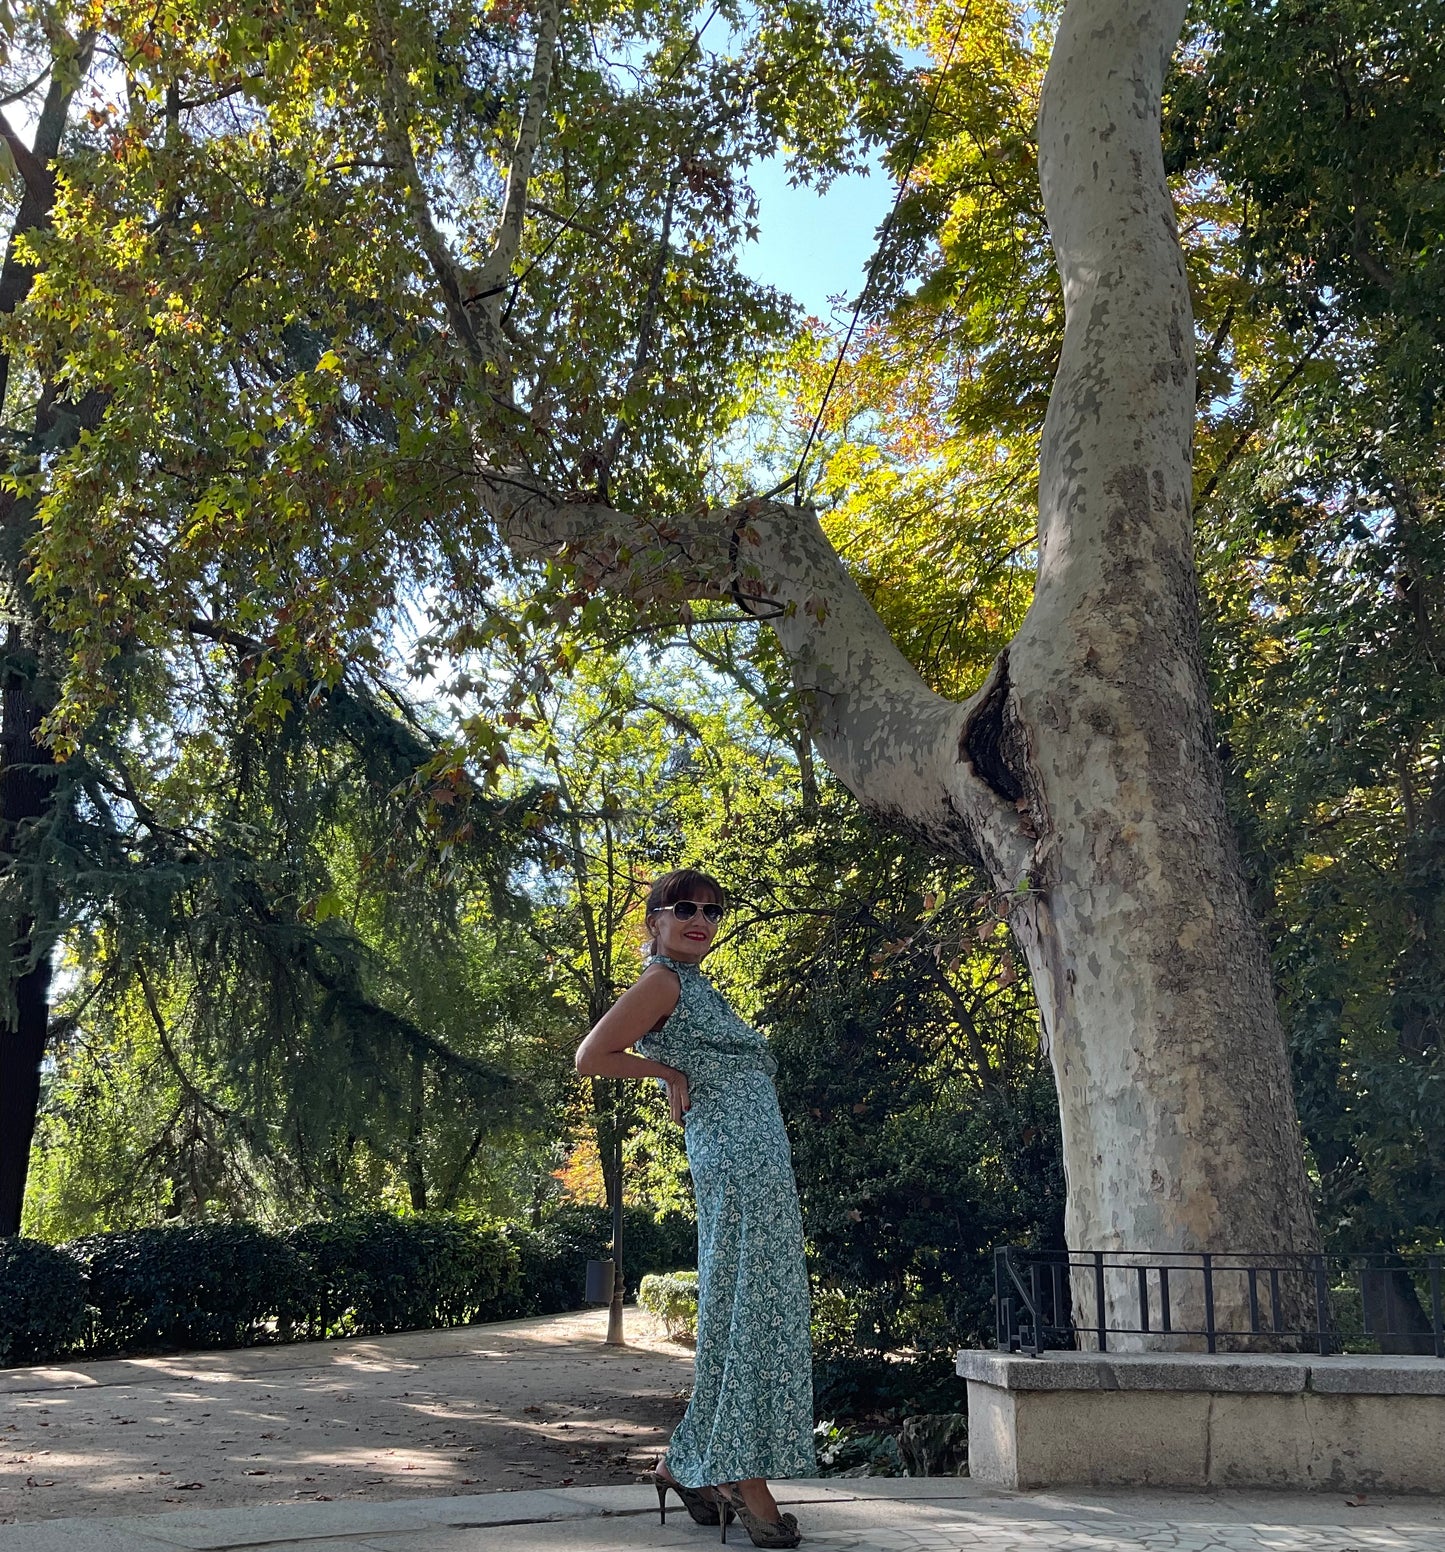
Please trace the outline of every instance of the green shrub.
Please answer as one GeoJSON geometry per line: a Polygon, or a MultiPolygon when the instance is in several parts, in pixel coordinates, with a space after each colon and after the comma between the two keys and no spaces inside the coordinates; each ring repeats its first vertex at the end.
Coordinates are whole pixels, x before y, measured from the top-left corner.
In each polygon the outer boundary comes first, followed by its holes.
{"type": "Polygon", "coordinates": [[[47,1363],[67,1353],[81,1340],[85,1326],[85,1298],[82,1274],[74,1258],[42,1242],[18,1237],[0,1238],[0,1365],[47,1363]]]}
{"type": "Polygon", "coordinates": [[[966,1412],[966,1384],[955,1372],[953,1354],[947,1350],[905,1358],[891,1359],[870,1355],[814,1358],[814,1402],[816,1419],[900,1423],[908,1414],[936,1414],[966,1412]]]}
{"type": "Polygon", "coordinates": [[[443,1213],[406,1216],[373,1212],[307,1224],[291,1231],[286,1240],[310,1270],[312,1298],[304,1320],[306,1334],[318,1337],[344,1334],[373,1335],[501,1318],[515,1306],[520,1258],[512,1240],[506,1232],[443,1213]]]}
{"type": "MultiPolygon", "coordinates": [[[[306,1224],[277,1237],[245,1224],[176,1225],[91,1235],[58,1250],[33,1240],[0,1240],[0,1363],[40,1362],[77,1348],[90,1354],[248,1345],[257,1341],[379,1334],[581,1308],[587,1259],[607,1253],[611,1220],[602,1209],[568,1207],[537,1228],[485,1226],[445,1212],[407,1216],[370,1212],[306,1224]]],[[[628,1209],[624,1227],[628,1282],[694,1259],[695,1224],[678,1213],[659,1219],[644,1209],[628,1209]]]]}
{"type": "Polygon", "coordinates": [[[642,1308],[663,1321],[670,1340],[695,1343],[698,1311],[698,1272],[683,1271],[667,1274],[649,1274],[642,1279],[638,1289],[637,1302],[642,1308]]]}
{"type": "Polygon", "coordinates": [[[897,1434],[891,1431],[868,1431],[825,1420],[814,1428],[814,1441],[820,1476],[846,1477],[895,1477],[909,1474],[897,1434]]]}
{"type": "Polygon", "coordinates": [[[510,1225],[506,1233],[518,1256],[519,1268],[512,1299],[503,1313],[510,1318],[555,1313],[584,1307],[585,1265],[587,1259],[600,1254],[595,1238],[579,1236],[566,1225],[545,1224],[538,1229],[510,1225]]]}
{"type": "Polygon", "coordinates": [[[307,1271],[295,1252],[283,1242],[248,1224],[212,1224],[149,1228],[96,1235],[72,1242],[66,1248],[79,1262],[84,1275],[86,1297],[95,1312],[87,1349],[93,1352],[245,1346],[259,1340],[288,1337],[297,1312],[308,1304],[307,1271]]]}

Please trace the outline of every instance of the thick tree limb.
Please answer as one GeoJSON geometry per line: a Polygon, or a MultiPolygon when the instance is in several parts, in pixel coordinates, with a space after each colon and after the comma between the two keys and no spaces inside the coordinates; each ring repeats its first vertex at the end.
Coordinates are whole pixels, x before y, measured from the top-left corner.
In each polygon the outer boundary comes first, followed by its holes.
{"type": "Polygon", "coordinates": [[[493,329],[498,330],[501,312],[500,297],[518,253],[527,207],[528,185],[541,136],[543,117],[549,93],[562,0],[540,0],[537,16],[538,34],[528,95],[511,160],[503,212],[492,251],[477,274],[477,300],[482,302],[493,329]]]}
{"type": "Polygon", "coordinates": [[[811,509],[755,499],[727,509],[697,511],[661,522],[625,515],[597,502],[567,501],[525,476],[486,475],[481,478],[482,492],[505,540],[522,557],[563,556],[578,569],[582,585],[621,591],[639,601],[736,598],[777,632],[810,710],[813,736],[830,767],[868,808],[951,849],[964,851],[982,860],[995,878],[1026,879],[1035,863],[1033,838],[1012,797],[999,792],[976,767],[969,747],[973,730],[988,712],[989,688],[961,706],[933,692],[907,661],[846,570],[811,509]]]}
{"type": "Polygon", "coordinates": [[[403,196],[440,290],[452,328],[473,363],[505,366],[508,356],[501,320],[501,299],[520,244],[527,206],[527,189],[539,142],[552,75],[562,0],[541,0],[538,10],[538,33],[526,103],[511,157],[503,209],[492,249],[481,269],[473,271],[458,262],[436,224],[411,141],[409,108],[405,83],[395,59],[385,61],[387,110],[381,132],[389,157],[403,176],[403,196]]]}

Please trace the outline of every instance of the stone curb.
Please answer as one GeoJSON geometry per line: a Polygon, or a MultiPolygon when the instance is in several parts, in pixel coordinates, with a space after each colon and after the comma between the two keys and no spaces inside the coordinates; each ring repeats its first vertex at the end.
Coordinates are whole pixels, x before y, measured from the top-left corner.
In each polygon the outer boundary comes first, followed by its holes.
{"type": "Polygon", "coordinates": [[[963,1350],[956,1355],[956,1370],[964,1379],[1012,1391],[1170,1391],[1251,1394],[1295,1394],[1306,1392],[1367,1395],[1445,1395],[1445,1361],[1430,1357],[1354,1355],[1327,1357],[1276,1355],[1047,1352],[1036,1357],[985,1350],[963,1350]]]}

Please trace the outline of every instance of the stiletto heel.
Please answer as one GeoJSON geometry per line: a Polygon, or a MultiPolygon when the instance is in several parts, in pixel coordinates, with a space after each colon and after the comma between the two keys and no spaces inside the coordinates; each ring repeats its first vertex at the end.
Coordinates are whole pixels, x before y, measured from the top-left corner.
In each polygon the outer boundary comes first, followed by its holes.
{"type": "Polygon", "coordinates": [[[787,1549],[796,1547],[802,1539],[795,1516],[784,1512],[777,1521],[765,1521],[751,1511],[743,1500],[740,1491],[735,1497],[729,1486],[720,1483],[716,1489],[723,1528],[722,1540],[726,1541],[726,1526],[728,1517],[736,1517],[747,1531],[754,1547],[787,1549]]]}
{"type": "Polygon", "coordinates": [[[666,1496],[669,1490],[676,1493],[694,1522],[709,1526],[719,1522],[718,1506],[706,1491],[688,1488],[654,1469],[652,1479],[658,1494],[661,1525],[666,1525],[666,1496]]]}

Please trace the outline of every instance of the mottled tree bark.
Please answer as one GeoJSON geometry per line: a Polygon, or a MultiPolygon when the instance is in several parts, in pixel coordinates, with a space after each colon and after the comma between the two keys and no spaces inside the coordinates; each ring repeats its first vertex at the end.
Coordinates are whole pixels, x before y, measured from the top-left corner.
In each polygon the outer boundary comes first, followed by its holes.
{"type": "Polygon", "coordinates": [[[1194,392],[1193,325],[1186,279],[1160,154],[1159,104],[1165,70],[1185,11],[1184,1],[1094,0],[1067,10],[1046,78],[1040,118],[1040,173],[1067,308],[1064,347],[1045,425],[1041,461],[1040,557],[1034,603],[1009,652],[1009,719],[1018,730],[1018,773],[1040,841],[1039,892],[1018,913],[1048,1031],[1063,1120],[1070,1244],[1109,1249],[1312,1249],[1315,1238],[1287,1059],[1262,933],[1250,910],[1224,799],[1199,636],[1190,503],[1194,392]]]}

